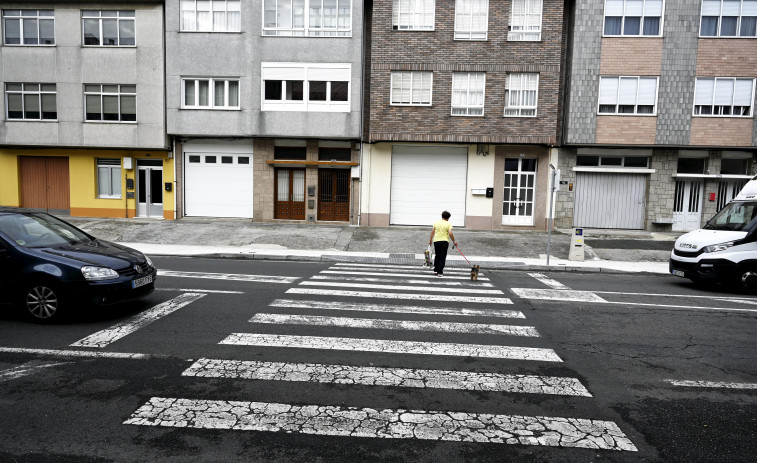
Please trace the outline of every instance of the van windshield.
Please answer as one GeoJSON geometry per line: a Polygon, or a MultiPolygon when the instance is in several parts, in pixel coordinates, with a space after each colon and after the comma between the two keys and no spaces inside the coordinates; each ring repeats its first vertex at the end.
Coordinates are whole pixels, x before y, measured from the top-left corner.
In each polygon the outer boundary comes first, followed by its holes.
{"type": "Polygon", "coordinates": [[[728,204],[711,219],[708,222],[703,229],[715,230],[746,231],[754,226],[757,222],[757,202],[732,202],[728,204]]]}

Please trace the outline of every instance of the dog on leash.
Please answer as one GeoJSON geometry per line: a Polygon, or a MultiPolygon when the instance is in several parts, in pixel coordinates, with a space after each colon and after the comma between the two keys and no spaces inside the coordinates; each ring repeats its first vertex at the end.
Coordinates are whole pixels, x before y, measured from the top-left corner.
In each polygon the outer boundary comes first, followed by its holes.
{"type": "Polygon", "coordinates": [[[478,265],[473,265],[471,269],[471,281],[477,281],[479,272],[480,270],[480,266],[478,265]]]}

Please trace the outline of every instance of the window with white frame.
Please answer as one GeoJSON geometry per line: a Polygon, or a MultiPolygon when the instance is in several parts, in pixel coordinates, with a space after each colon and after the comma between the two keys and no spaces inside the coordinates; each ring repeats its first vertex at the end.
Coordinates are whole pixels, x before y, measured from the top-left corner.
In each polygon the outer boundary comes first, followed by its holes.
{"type": "Polygon", "coordinates": [[[182,78],[182,108],[189,109],[239,109],[239,79],[203,78],[182,78]]]}
{"type": "Polygon", "coordinates": [[[84,84],[85,110],[85,121],[124,122],[136,122],[136,85],[104,84],[84,84]]]}
{"type": "Polygon", "coordinates": [[[456,0],[455,7],[455,23],[454,38],[457,40],[487,40],[488,34],[488,0],[456,0]]]}
{"type": "Polygon", "coordinates": [[[11,120],[57,120],[56,84],[22,83],[6,83],[5,87],[6,105],[6,119],[11,120]]]}
{"type": "Polygon", "coordinates": [[[510,29],[508,33],[508,40],[517,41],[541,41],[542,13],[542,0],[513,0],[512,5],[510,29]]]}
{"type": "Polygon", "coordinates": [[[435,0],[393,0],[393,30],[434,30],[435,8],[435,0]]]}
{"type": "Polygon", "coordinates": [[[734,78],[726,77],[716,78],[697,78],[696,83],[694,103],[694,116],[700,116],[752,117],[753,112],[755,79],[734,78]]]}
{"type": "Polygon", "coordinates": [[[604,36],[660,36],[663,11],[663,0],[606,0],[605,4],[604,25],[604,36]]]}
{"type": "Polygon", "coordinates": [[[55,45],[54,24],[54,10],[44,10],[22,9],[20,10],[2,10],[4,37],[4,45],[55,45]]]}
{"type": "Polygon", "coordinates": [[[452,76],[452,115],[465,116],[483,116],[484,112],[485,73],[481,72],[454,72],[452,76]]]}
{"type": "Polygon", "coordinates": [[[535,117],[537,112],[537,105],[539,74],[535,73],[512,73],[507,76],[506,83],[505,105],[504,114],[506,116],[535,117]]]}
{"type": "Polygon", "coordinates": [[[351,26],[352,0],[263,0],[263,35],[282,36],[308,36],[312,37],[343,36],[347,37],[351,36],[351,26]]]}
{"type": "Polygon", "coordinates": [[[135,10],[121,11],[114,11],[82,10],[82,24],[83,44],[86,46],[135,46],[135,10]]]}
{"type": "Polygon", "coordinates": [[[622,76],[618,77],[600,77],[599,114],[644,115],[656,115],[656,109],[658,77],[651,77],[622,76]]]}
{"type": "Polygon", "coordinates": [[[415,105],[430,106],[432,103],[432,72],[420,71],[396,71],[391,73],[391,88],[390,103],[393,105],[415,105]]]}
{"type": "Polygon", "coordinates": [[[262,63],[262,100],[261,111],[268,111],[342,112],[350,112],[350,97],[351,63],[262,63]]]}
{"type": "Polygon", "coordinates": [[[240,0],[181,0],[181,31],[189,32],[193,31],[212,32],[241,32],[241,9],[240,0]]]}
{"type": "Polygon", "coordinates": [[[121,198],[121,159],[97,159],[97,196],[100,198],[121,198]]]}
{"type": "Polygon", "coordinates": [[[757,0],[702,0],[700,37],[757,37],[757,0]]]}

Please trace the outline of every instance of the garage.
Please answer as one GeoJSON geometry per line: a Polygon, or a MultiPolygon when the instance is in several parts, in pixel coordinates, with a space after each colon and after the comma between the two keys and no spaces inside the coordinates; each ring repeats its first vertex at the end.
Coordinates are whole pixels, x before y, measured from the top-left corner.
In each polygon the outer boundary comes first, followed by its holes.
{"type": "Polygon", "coordinates": [[[597,173],[577,172],[576,182],[574,227],[621,229],[644,229],[645,201],[647,176],[643,174],[603,173],[597,173]]]}
{"type": "Polygon", "coordinates": [[[185,152],[184,196],[185,216],[192,216],[253,218],[253,174],[252,153],[227,153],[185,152]]]}
{"type": "Polygon", "coordinates": [[[455,226],[464,226],[466,210],[467,147],[420,146],[394,146],[392,150],[390,208],[390,225],[430,225],[441,218],[441,212],[447,209],[451,214],[450,222],[455,226]]]}

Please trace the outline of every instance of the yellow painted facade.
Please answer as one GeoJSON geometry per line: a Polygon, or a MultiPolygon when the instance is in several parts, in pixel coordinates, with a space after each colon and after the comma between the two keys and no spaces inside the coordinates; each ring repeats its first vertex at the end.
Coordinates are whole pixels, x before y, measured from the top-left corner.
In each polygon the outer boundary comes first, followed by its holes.
{"type": "Polygon", "coordinates": [[[61,149],[7,149],[0,149],[0,206],[22,207],[23,203],[20,185],[20,156],[69,157],[70,212],[71,216],[98,217],[124,217],[131,218],[136,216],[136,199],[126,196],[136,196],[136,189],[127,191],[127,180],[131,179],[136,186],[137,160],[162,160],[163,182],[173,185],[172,191],[163,191],[163,218],[171,220],[175,219],[175,191],[174,164],[167,151],[125,150],[61,149]],[[97,158],[121,159],[121,198],[99,198],[97,191],[97,158]],[[124,157],[132,157],[132,168],[127,170],[123,168],[124,157]]]}

